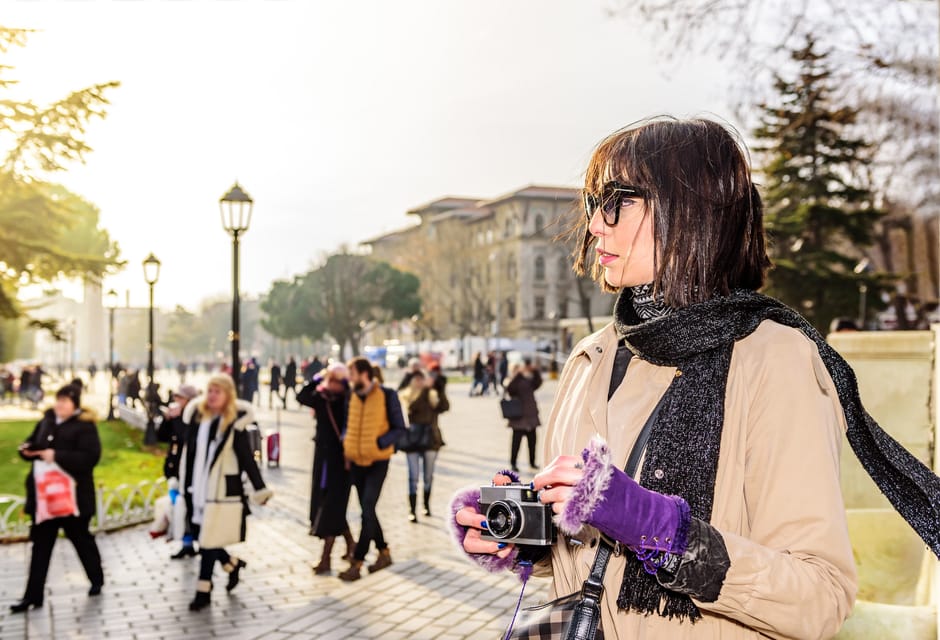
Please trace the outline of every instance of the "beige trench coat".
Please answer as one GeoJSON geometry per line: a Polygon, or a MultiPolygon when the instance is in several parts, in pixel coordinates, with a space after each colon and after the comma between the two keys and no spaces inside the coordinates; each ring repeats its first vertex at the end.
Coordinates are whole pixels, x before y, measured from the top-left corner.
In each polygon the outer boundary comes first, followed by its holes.
{"type": "MultiPolygon", "coordinates": [[[[839,462],[845,423],[834,385],[813,343],[799,331],[765,320],[755,332],[735,344],[729,371],[721,447],[711,523],[722,535],[732,562],[718,599],[710,603],[696,602],[704,617],[695,624],[618,611],[616,601],[624,569],[624,557],[613,557],[606,574],[602,621],[606,638],[624,640],[742,640],[762,637],[812,639],[833,637],[853,607],[856,591],[856,574],[840,486],[839,462]]],[[[545,459],[579,453],[595,433],[608,440],[615,462],[623,468],[639,431],[676,374],[675,368],[657,366],[634,357],[623,381],[608,403],[607,396],[617,341],[612,324],[578,344],[563,371],[545,439],[545,459]]],[[[537,575],[551,574],[553,598],[579,590],[596,554],[591,545],[571,546],[563,539],[553,547],[550,563],[538,568],[537,575]]],[[[579,536],[589,540],[597,536],[590,528],[579,536]]]]}

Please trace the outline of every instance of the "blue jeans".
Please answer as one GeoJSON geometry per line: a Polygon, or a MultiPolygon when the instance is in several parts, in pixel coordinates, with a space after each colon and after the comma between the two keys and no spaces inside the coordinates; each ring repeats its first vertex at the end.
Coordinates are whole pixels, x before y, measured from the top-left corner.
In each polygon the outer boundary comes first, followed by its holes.
{"type": "Polygon", "coordinates": [[[431,450],[420,452],[407,452],[409,489],[409,495],[417,495],[417,490],[419,470],[419,460],[423,467],[423,483],[425,492],[430,492],[432,484],[434,469],[438,451],[431,450]]]}

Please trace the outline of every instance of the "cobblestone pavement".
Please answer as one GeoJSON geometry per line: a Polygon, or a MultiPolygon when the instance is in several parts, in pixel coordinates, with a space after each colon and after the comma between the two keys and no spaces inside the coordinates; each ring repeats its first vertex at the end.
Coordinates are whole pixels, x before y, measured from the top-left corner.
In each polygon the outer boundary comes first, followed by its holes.
{"type": "MultiPolygon", "coordinates": [[[[283,454],[282,466],[263,470],[267,481],[275,490],[275,500],[249,518],[248,541],[229,550],[248,561],[238,589],[227,595],[221,570],[217,568],[212,607],[200,613],[190,613],[186,607],[195,589],[197,560],[169,561],[176,544],[150,540],[145,525],[97,537],[107,577],[103,596],[89,599],[86,579],[72,547],[61,538],[54,553],[44,607],[25,616],[9,614],[5,604],[18,600],[24,587],[29,549],[27,544],[0,545],[0,639],[51,638],[61,639],[108,638],[135,639],[184,638],[302,639],[311,638],[497,638],[512,615],[520,582],[510,575],[490,575],[466,562],[454,548],[443,517],[450,496],[459,487],[485,481],[492,472],[507,465],[510,434],[500,416],[495,398],[467,398],[468,384],[451,384],[452,410],[441,418],[446,444],[438,459],[432,503],[432,516],[413,524],[407,521],[407,470],[403,454],[393,458],[378,509],[394,560],[394,566],[354,583],[344,583],[334,576],[347,565],[340,559],[345,547],[340,540],[333,551],[333,576],[315,576],[310,568],[319,560],[321,541],[307,535],[313,420],[291,402],[291,410],[280,412],[283,454]]],[[[534,579],[527,589],[525,601],[533,604],[547,597],[547,584],[534,579]]],[[[537,395],[545,418],[556,387],[549,381],[537,395]]],[[[266,409],[258,414],[264,430],[275,428],[279,414],[266,409]]],[[[360,515],[353,492],[348,515],[356,531],[360,515]]]]}

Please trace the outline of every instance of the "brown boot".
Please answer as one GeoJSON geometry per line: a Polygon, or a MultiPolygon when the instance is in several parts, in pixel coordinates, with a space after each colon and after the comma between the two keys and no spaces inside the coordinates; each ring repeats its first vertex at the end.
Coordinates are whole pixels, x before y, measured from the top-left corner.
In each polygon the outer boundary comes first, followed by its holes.
{"type": "Polygon", "coordinates": [[[313,568],[316,575],[323,575],[331,573],[331,558],[330,556],[335,539],[335,537],[331,536],[324,539],[324,546],[320,561],[318,565],[313,568]]]}
{"type": "Polygon", "coordinates": [[[358,580],[361,578],[361,569],[364,562],[360,560],[352,560],[348,569],[338,574],[339,578],[344,581],[350,582],[358,580]]]}
{"type": "Polygon", "coordinates": [[[353,537],[349,528],[347,527],[343,534],[342,534],[346,544],[346,552],[342,559],[348,561],[352,561],[354,558],[354,552],[356,543],[353,537]]]}
{"type": "Polygon", "coordinates": [[[390,554],[390,550],[387,547],[379,552],[378,560],[373,564],[368,566],[368,569],[371,574],[388,567],[393,564],[390,554]]]}

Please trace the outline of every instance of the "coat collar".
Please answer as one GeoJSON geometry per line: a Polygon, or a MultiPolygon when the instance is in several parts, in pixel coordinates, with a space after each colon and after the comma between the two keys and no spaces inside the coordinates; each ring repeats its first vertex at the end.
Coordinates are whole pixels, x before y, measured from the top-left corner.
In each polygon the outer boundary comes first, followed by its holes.
{"type": "Polygon", "coordinates": [[[602,358],[605,353],[611,349],[616,349],[618,337],[613,323],[610,323],[599,330],[583,339],[575,348],[573,352],[574,356],[586,355],[592,363],[602,358]]]}

